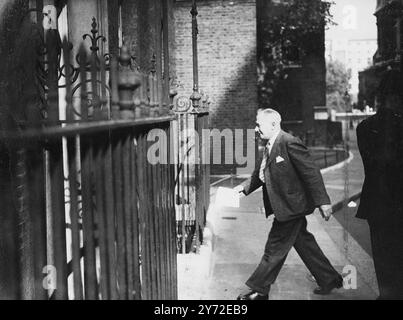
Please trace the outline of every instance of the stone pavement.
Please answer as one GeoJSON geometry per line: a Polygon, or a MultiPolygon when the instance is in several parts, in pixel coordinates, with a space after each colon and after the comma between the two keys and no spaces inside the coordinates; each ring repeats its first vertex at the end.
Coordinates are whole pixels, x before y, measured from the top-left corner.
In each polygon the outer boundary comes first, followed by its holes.
{"type": "MultiPolygon", "coordinates": [[[[270,299],[279,300],[296,299],[300,300],[323,299],[329,300],[348,299],[375,299],[378,293],[372,258],[350,234],[345,226],[354,220],[355,208],[348,208],[347,204],[351,201],[359,198],[364,175],[361,160],[356,146],[355,135],[351,131],[350,138],[350,158],[342,164],[322,171],[325,183],[332,203],[338,210],[328,222],[324,221],[318,211],[308,217],[308,230],[314,234],[320,246],[336,269],[342,274],[344,266],[354,266],[357,271],[357,288],[335,290],[329,296],[318,296],[311,293],[316,286],[310,277],[307,269],[295,251],[291,250],[275,284],[273,284],[270,295],[270,299]]],[[[187,288],[179,293],[180,299],[191,299],[234,300],[244,286],[244,283],[260,261],[269,230],[274,217],[265,218],[262,200],[261,189],[251,195],[242,198],[240,208],[225,208],[217,209],[212,212],[213,216],[210,220],[213,241],[210,255],[205,255],[206,259],[199,257],[200,276],[200,280],[196,287],[187,282],[187,288]],[[206,268],[210,269],[204,279],[202,275],[206,268]]],[[[360,226],[364,237],[369,237],[365,220],[360,226]]],[[[192,266],[188,263],[188,274],[192,274],[192,266]]]]}

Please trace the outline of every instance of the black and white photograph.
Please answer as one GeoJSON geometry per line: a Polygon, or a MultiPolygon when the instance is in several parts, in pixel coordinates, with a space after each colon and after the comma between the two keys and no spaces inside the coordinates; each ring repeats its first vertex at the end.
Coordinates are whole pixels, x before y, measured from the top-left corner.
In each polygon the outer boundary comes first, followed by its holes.
{"type": "Polygon", "coordinates": [[[146,314],[157,317],[185,318],[226,315],[249,317],[256,300],[403,300],[403,0],[0,0],[0,300],[150,300],[146,314]]]}

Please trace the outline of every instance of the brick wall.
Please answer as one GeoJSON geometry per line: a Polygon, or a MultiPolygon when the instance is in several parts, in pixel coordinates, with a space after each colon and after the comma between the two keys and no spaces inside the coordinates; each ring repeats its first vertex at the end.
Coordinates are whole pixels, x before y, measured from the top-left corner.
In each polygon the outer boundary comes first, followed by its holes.
{"type": "MultiPolygon", "coordinates": [[[[225,128],[254,128],[255,114],[258,107],[257,98],[256,37],[256,1],[237,0],[233,1],[202,1],[198,0],[198,42],[199,76],[200,89],[208,94],[211,102],[210,109],[210,126],[221,130],[225,128]]],[[[172,68],[183,87],[179,91],[179,95],[190,96],[193,84],[191,14],[191,1],[176,1],[174,14],[175,26],[175,38],[171,48],[172,68]]],[[[212,174],[228,172],[235,172],[235,166],[212,166],[212,174]]]]}

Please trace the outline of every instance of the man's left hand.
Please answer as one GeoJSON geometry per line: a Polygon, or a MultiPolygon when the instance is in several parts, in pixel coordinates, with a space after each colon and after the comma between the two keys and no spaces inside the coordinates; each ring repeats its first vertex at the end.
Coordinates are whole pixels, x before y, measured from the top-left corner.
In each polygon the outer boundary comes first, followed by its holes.
{"type": "Polygon", "coordinates": [[[329,220],[333,212],[332,210],[332,206],[328,204],[326,205],[321,205],[319,209],[321,214],[323,218],[327,221],[329,220]]]}

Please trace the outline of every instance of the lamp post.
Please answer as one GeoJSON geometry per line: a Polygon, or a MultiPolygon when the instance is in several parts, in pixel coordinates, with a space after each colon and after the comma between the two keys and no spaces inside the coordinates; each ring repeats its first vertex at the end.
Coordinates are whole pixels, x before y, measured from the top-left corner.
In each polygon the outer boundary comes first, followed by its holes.
{"type": "Polygon", "coordinates": [[[191,102],[192,100],[193,111],[197,111],[200,106],[201,94],[200,96],[199,90],[198,67],[198,57],[197,52],[198,54],[197,37],[198,33],[197,16],[198,14],[196,0],[192,0],[192,8],[190,12],[192,16],[192,39],[193,61],[193,92],[190,98],[191,102]]]}

